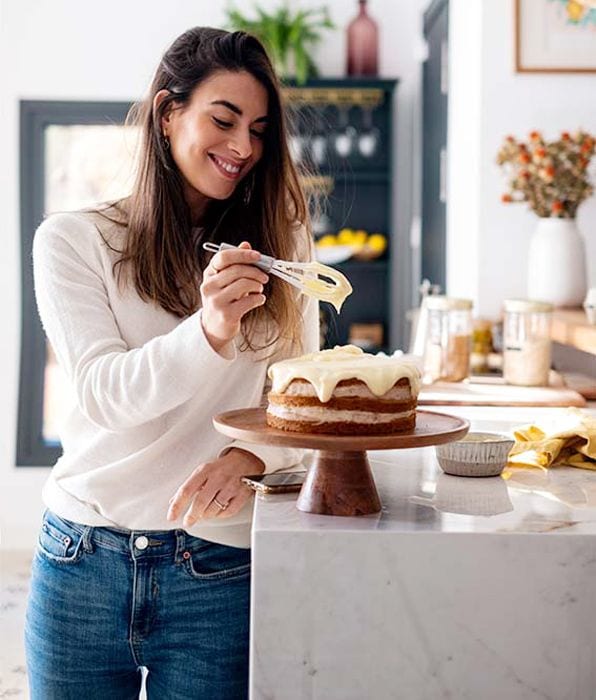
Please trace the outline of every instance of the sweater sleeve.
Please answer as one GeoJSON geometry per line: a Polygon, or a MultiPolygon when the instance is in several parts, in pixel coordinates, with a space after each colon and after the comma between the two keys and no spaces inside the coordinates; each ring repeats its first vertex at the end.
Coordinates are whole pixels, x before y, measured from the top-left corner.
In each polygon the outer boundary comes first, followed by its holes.
{"type": "MultiPolygon", "coordinates": [[[[261,459],[265,465],[264,473],[269,473],[285,469],[298,464],[303,459],[305,450],[255,444],[236,440],[229,444],[220,452],[220,457],[234,447],[247,451],[261,459]]],[[[302,355],[318,351],[320,347],[319,314],[319,302],[314,298],[302,295],[300,299],[303,322],[302,355]]],[[[299,252],[297,257],[301,260],[312,260],[314,254],[311,240],[303,228],[302,233],[309,249],[299,252]]],[[[266,408],[269,387],[266,379],[261,405],[266,408]]]]}
{"type": "Polygon", "coordinates": [[[96,231],[90,232],[84,228],[94,225],[75,215],[55,215],[44,222],[36,232],[33,248],[35,295],[42,324],[60,364],[73,384],[80,409],[87,418],[100,427],[115,432],[126,430],[152,420],[190,399],[200,389],[204,395],[217,391],[218,377],[228,368],[234,357],[224,358],[212,349],[203,332],[199,311],[180,323],[170,332],[152,339],[139,348],[129,349],[121,335],[111,309],[105,284],[96,231]]]}

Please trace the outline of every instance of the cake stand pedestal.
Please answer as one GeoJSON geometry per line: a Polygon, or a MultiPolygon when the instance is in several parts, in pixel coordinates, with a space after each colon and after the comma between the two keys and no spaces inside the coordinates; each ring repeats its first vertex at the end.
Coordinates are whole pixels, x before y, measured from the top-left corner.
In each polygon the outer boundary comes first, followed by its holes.
{"type": "Polygon", "coordinates": [[[463,437],[469,430],[469,422],[459,417],[428,411],[418,411],[415,430],[386,435],[346,436],[291,432],[273,428],[267,425],[265,408],[253,408],[230,411],[214,417],[213,422],[216,429],[229,437],[251,443],[316,449],[313,463],[309,470],[298,499],[297,508],[304,512],[329,515],[356,516],[377,513],[381,510],[381,505],[366,452],[370,450],[401,449],[443,444],[463,437]]]}

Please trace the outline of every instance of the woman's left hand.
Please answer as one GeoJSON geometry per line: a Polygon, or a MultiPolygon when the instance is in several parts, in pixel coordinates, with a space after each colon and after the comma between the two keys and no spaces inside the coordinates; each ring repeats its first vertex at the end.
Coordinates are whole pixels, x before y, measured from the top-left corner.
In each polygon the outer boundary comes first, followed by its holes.
{"type": "Polygon", "coordinates": [[[183,522],[184,527],[191,527],[198,519],[217,517],[222,518],[231,517],[239,512],[252,495],[251,489],[240,480],[242,476],[263,473],[265,466],[259,458],[241,449],[233,448],[223,456],[213,461],[199,465],[180,487],[170,501],[167,519],[173,521],[184,513],[183,522]]]}

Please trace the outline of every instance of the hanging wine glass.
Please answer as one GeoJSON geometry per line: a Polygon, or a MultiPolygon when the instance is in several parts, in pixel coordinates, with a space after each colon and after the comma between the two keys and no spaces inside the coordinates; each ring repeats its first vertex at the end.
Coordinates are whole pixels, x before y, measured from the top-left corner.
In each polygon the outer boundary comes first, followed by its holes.
{"type": "Polygon", "coordinates": [[[377,150],[379,141],[379,129],[373,126],[373,121],[372,106],[362,107],[362,123],[363,129],[358,138],[358,149],[361,155],[366,158],[374,156],[377,150]]]}
{"type": "Polygon", "coordinates": [[[334,139],[334,148],[337,154],[343,158],[347,158],[353,150],[356,133],[354,127],[349,124],[349,105],[343,105],[338,107],[339,113],[339,128],[334,139]]]}
{"type": "Polygon", "coordinates": [[[288,145],[291,158],[296,165],[300,164],[303,158],[306,141],[305,136],[296,131],[290,134],[288,141],[288,145]]]}
{"type": "Polygon", "coordinates": [[[315,124],[315,131],[310,143],[311,152],[314,163],[319,166],[325,163],[327,155],[328,143],[328,139],[325,133],[325,126],[324,107],[316,109],[314,118],[315,124]]]}

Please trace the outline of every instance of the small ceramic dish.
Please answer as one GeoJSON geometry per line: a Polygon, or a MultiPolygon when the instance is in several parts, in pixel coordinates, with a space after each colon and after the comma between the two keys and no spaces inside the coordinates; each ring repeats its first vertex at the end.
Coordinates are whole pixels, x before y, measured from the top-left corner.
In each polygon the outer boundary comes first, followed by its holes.
{"type": "Polygon", "coordinates": [[[479,432],[470,432],[460,440],[437,446],[436,453],[439,464],[445,473],[457,476],[478,477],[498,476],[503,470],[507,463],[508,454],[514,444],[514,440],[505,435],[495,433],[479,432]]]}

